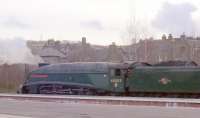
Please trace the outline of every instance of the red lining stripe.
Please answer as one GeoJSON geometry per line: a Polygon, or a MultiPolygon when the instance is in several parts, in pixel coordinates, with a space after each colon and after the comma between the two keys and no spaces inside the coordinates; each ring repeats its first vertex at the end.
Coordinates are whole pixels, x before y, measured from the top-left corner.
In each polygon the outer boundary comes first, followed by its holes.
{"type": "Polygon", "coordinates": [[[31,78],[48,78],[48,75],[42,74],[33,74],[32,73],[31,78]]]}

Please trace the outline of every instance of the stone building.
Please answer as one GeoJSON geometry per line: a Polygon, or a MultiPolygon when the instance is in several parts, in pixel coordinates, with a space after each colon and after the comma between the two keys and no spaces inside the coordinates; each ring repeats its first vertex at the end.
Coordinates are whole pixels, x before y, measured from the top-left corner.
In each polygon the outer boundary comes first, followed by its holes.
{"type": "Polygon", "coordinates": [[[42,58],[44,62],[52,64],[60,62],[60,63],[65,62],[67,62],[67,59],[65,55],[57,50],[54,49],[50,47],[46,47],[44,48],[38,53],[41,58],[42,58]]]}
{"type": "Polygon", "coordinates": [[[155,63],[165,61],[177,60],[188,61],[194,61],[200,65],[200,38],[188,37],[184,34],[177,38],[174,38],[171,33],[169,36],[163,35],[162,39],[158,40],[149,39],[141,40],[137,43],[132,45],[123,46],[119,46],[114,43],[108,46],[94,45],[87,43],[86,39],[87,38],[83,37],[81,42],[58,41],[52,39],[47,41],[31,41],[27,42],[28,47],[32,50],[33,54],[38,55],[44,60],[44,62],[51,63],[55,63],[78,62],[114,62],[137,61],[142,62],[155,63]]]}
{"type": "Polygon", "coordinates": [[[64,42],[54,41],[56,40],[51,39],[45,42],[41,41],[29,41],[27,44],[30,49],[31,49],[33,54],[36,55],[40,56],[46,63],[57,63],[76,62],[107,62],[105,61],[114,62],[119,62],[123,61],[123,55],[121,54],[120,47],[117,46],[113,43],[112,45],[108,46],[92,45],[88,43],[87,42],[85,37],[83,37],[81,42],[71,43],[66,41],[64,42]]]}
{"type": "Polygon", "coordinates": [[[112,62],[122,62],[123,60],[123,56],[120,50],[115,44],[113,41],[112,45],[109,45],[108,50],[107,57],[107,61],[112,62]]]}
{"type": "Polygon", "coordinates": [[[169,35],[167,39],[163,36],[162,40],[143,40],[138,43],[137,52],[137,60],[139,61],[143,61],[151,63],[155,63],[163,61],[177,60],[188,61],[194,61],[198,63],[200,63],[200,57],[199,59],[200,51],[200,40],[196,39],[198,38],[186,37],[185,35],[181,35],[180,38],[173,38],[172,35],[169,35]]]}
{"type": "Polygon", "coordinates": [[[43,60],[43,62],[52,64],[60,62],[59,63],[67,62],[67,59],[65,54],[61,51],[58,49],[62,46],[57,45],[60,43],[53,41],[55,40],[50,39],[52,40],[44,41],[29,41],[28,40],[27,45],[31,50],[34,55],[40,56],[43,60]]]}

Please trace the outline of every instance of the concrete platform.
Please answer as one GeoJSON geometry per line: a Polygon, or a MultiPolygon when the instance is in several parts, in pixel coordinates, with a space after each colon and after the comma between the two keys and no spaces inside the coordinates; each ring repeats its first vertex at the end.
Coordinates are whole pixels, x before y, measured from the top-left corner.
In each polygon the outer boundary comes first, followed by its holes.
{"type": "Polygon", "coordinates": [[[200,108],[178,107],[167,107],[147,106],[143,106],[125,105],[121,105],[99,104],[90,104],[82,103],[76,102],[78,103],[54,102],[33,101],[31,100],[24,100],[6,99],[2,98],[1,100],[0,98],[0,115],[4,118],[198,118],[200,112],[200,108]]]}
{"type": "Polygon", "coordinates": [[[150,106],[154,106],[173,107],[199,107],[200,109],[200,99],[192,99],[174,98],[159,98],[141,97],[125,97],[107,96],[81,96],[63,95],[44,95],[22,94],[0,94],[0,99],[3,98],[21,100],[30,100],[48,102],[59,102],[78,103],[97,104],[102,104],[121,105],[131,105],[150,106]]]}

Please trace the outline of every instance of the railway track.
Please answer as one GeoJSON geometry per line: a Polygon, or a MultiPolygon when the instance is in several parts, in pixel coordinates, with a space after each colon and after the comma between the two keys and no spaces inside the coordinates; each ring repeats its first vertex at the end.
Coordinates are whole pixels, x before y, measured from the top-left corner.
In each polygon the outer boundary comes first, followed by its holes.
{"type": "Polygon", "coordinates": [[[85,96],[61,95],[42,95],[26,94],[0,94],[0,99],[6,99],[25,100],[37,101],[48,102],[58,102],[77,103],[96,104],[103,104],[118,105],[122,105],[149,106],[172,107],[189,107],[200,108],[200,99],[193,99],[175,98],[163,98],[137,97],[124,97],[98,96],[85,96]]]}

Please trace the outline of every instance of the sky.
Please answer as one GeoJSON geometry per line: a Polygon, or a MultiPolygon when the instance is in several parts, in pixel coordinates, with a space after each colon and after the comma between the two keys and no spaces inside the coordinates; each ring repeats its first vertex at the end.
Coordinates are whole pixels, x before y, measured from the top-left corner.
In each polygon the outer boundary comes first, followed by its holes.
{"type": "Polygon", "coordinates": [[[180,36],[184,31],[186,35],[193,36],[200,36],[200,25],[198,22],[200,18],[200,2],[196,0],[125,0],[0,0],[0,39],[7,39],[19,37],[28,40],[45,40],[50,39],[61,40],[80,41],[82,37],[86,37],[88,43],[103,45],[108,45],[115,41],[117,45],[129,44],[134,36],[138,39],[146,37],[151,37],[160,38],[163,33],[167,34],[171,33],[175,36],[180,36]]]}

